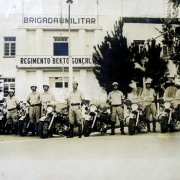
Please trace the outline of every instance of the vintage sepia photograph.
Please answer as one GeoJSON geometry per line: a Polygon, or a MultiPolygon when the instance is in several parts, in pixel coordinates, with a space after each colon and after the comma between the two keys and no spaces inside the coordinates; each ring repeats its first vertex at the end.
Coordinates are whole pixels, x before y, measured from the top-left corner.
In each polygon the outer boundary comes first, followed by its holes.
{"type": "Polygon", "coordinates": [[[0,149],[0,180],[134,180],[180,180],[180,152],[180,66],[180,0],[40,0],[0,0],[0,149]]]}

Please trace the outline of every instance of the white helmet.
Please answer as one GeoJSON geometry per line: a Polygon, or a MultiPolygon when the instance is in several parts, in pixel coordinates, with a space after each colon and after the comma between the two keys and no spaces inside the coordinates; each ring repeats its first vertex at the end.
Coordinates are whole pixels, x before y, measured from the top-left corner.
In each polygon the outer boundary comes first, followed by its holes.
{"type": "Polygon", "coordinates": [[[145,82],[145,84],[151,84],[152,80],[151,78],[147,78],[145,82]]]}
{"type": "Polygon", "coordinates": [[[117,85],[119,84],[117,82],[113,82],[112,86],[117,85]]]}
{"type": "Polygon", "coordinates": [[[43,85],[43,89],[45,85],[46,86],[49,88],[49,84],[48,83],[44,83],[43,85]]]}
{"type": "Polygon", "coordinates": [[[37,85],[33,84],[29,87],[32,89],[32,87],[33,87],[37,88],[37,85]]]}
{"type": "Polygon", "coordinates": [[[14,94],[14,90],[12,89],[11,89],[7,92],[11,93],[9,92],[13,92],[14,94]]]}

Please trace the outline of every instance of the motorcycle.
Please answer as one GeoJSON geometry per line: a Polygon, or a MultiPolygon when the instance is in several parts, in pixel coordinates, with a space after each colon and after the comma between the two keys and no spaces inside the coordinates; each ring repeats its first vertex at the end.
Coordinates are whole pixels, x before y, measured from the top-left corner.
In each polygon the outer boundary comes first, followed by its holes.
{"type": "Polygon", "coordinates": [[[48,104],[44,110],[43,114],[42,112],[42,116],[39,120],[39,125],[38,132],[40,137],[43,138],[47,138],[50,136],[52,137],[53,134],[60,135],[65,135],[68,133],[69,129],[69,122],[68,109],[68,105],[64,103],[56,102],[54,103],[48,104]]]}
{"type": "Polygon", "coordinates": [[[5,130],[6,117],[7,111],[5,107],[3,106],[1,106],[0,111],[0,134],[4,134],[5,130]]]}
{"type": "Polygon", "coordinates": [[[129,127],[128,128],[128,131],[130,135],[134,135],[135,133],[135,131],[140,132],[145,129],[147,128],[147,123],[145,113],[145,108],[150,105],[151,105],[151,102],[147,100],[142,98],[141,96],[143,89],[144,88],[138,87],[134,90],[136,90],[136,93],[134,94],[128,94],[128,98],[125,100],[124,104],[126,105],[125,120],[125,126],[129,127]]]}
{"type": "Polygon", "coordinates": [[[176,130],[176,128],[180,125],[179,112],[180,102],[179,91],[176,87],[172,86],[168,86],[170,87],[167,87],[164,93],[164,94],[163,98],[159,98],[158,101],[158,102],[160,105],[159,112],[160,112],[158,117],[160,125],[161,131],[162,133],[166,133],[168,130],[169,127],[170,131],[172,131],[176,130]]]}
{"type": "Polygon", "coordinates": [[[83,132],[84,136],[87,137],[91,134],[92,131],[97,132],[101,132],[99,133],[104,134],[106,133],[108,129],[108,125],[112,124],[111,123],[110,112],[111,114],[110,107],[111,109],[110,105],[104,102],[100,101],[92,100],[91,102],[90,100],[90,105],[86,107],[86,110],[84,118],[85,119],[84,123],[83,132]]]}
{"type": "Polygon", "coordinates": [[[29,131],[31,131],[30,125],[29,110],[29,105],[25,103],[22,103],[20,109],[18,113],[19,118],[18,127],[19,135],[21,136],[25,136],[27,135],[29,131]]]}

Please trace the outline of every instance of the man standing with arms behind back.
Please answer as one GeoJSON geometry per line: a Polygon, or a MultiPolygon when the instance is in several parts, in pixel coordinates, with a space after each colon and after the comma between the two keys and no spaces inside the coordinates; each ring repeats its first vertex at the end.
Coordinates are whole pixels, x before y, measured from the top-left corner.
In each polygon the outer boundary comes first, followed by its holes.
{"type": "Polygon", "coordinates": [[[12,89],[9,90],[9,95],[8,95],[6,103],[7,109],[7,120],[6,124],[7,130],[6,134],[10,134],[10,125],[13,124],[15,125],[15,133],[17,136],[18,131],[18,127],[17,127],[18,125],[17,120],[18,122],[17,113],[17,108],[18,104],[19,104],[17,99],[14,95],[14,90],[12,89]]]}
{"type": "Polygon", "coordinates": [[[154,89],[152,88],[151,87],[151,83],[152,79],[151,78],[147,78],[145,84],[146,84],[146,88],[143,91],[141,96],[146,100],[152,103],[148,106],[146,106],[145,111],[147,123],[147,128],[148,132],[151,132],[150,127],[150,116],[152,112],[152,116],[153,120],[152,118],[153,126],[153,132],[157,132],[156,129],[156,109],[155,100],[156,94],[154,89]]]}
{"type": "Polygon", "coordinates": [[[28,95],[27,99],[27,103],[31,104],[30,105],[30,108],[29,113],[30,119],[32,130],[32,134],[29,136],[35,136],[35,122],[37,126],[37,130],[38,128],[38,127],[40,116],[40,94],[36,91],[37,87],[36,85],[32,85],[31,88],[32,92],[28,95]]]}
{"type": "Polygon", "coordinates": [[[110,103],[112,108],[111,109],[112,113],[111,111],[111,131],[110,135],[115,135],[115,130],[116,118],[118,115],[118,118],[120,122],[120,130],[122,135],[125,135],[124,128],[124,122],[123,124],[124,115],[122,107],[122,100],[124,97],[123,93],[122,92],[118,90],[118,84],[119,83],[115,82],[111,85],[113,86],[113,91],[112,91],[109,93],[107,103],[110,103]]]}
{"type": "Polygon", "coordinates": [[[70,94],[68,99],[69,107],[70,105],[69,109],[69,113],[70,127],[70,131],[69,136],[66,137],[69,138],[73,138],[73,132],[75,120],[76,119],[78,126],[78,138],[81,138],[82,134],[82,118],[81,107],[81,103],[84,103],[84,94],[80,91],[77,89],[78,85],[78,84],[75,80],[73,83],[73,90],[70,94]]]}

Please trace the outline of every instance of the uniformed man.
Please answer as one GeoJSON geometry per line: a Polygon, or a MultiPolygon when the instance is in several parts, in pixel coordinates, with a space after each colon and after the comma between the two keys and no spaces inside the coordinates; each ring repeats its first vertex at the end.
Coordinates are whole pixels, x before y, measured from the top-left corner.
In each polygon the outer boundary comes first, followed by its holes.
{"type": "Polygon", "coordinates": [[[146,118],[147,122],[147,126],[148,132],[151,132],[150,127],[150,116],[152,113],[153,123],[153,132],[157,132],[156,129],[156,109],[155,100],[156,94],[154,89],[149,87],[151,87],[152,78],[151,80],[151,78],[147,78],[145,84],[146,84],[146,88],[143,91],[141,97],[142,97],[146,100],[151,102],[151,105],[147,106],[145,109],[146,118]]]}
{"type": "Polygon", "coordinates": [[[36,85],[32,85],[31,88],[32,92],[28,95],[27,100],[27,104],[28,102],[30,106],[29,113],[30,119],[32,130],[32,134],[29,136],[35,136],[35,122],[37,126],[37,130],[38,128],[38,127],[40,116],[40,109],[41,111],[40,104],[40,94],[36,91],[37,87],[36,85]]]}
{"type": "Polygon", "coordinates": [[[7,120],[6,125],[5,125],[7,130],[6,133],[6,134],[10,134],[11,127],[8,125],[13,124],[14,124],[15,130],[15,134],[19,133],[18,132],[18,125],[17,120],[18,122],[17,113],[17,108],[19,104],[17,99],[14,95],[14,91],[15,90],[11,89],[9,90],[9,94],[6,101],[7,113],[7,120]]]}
{"type": "Polygon", "coordinates": [[[69,108],[69,113],[70,127],[70,131],[69,136],[66,137],[69,138],[73,138],[73,132],[75,120],[76,119],[78,126],[78,138],[81,138],[82,134],[82,118],[81,107],[81,103],[84,104],[85,102],[84,98],[84,94],[76,88],[78,88],[78,84],[75,80],[72,85],[73,85],[73,90],[69,95],[68,102],[70,107],[69,108]]]}
{"type": "Polygon", "coordinates": [[[111,131],[110,135],[114,135],[115,133],[115,129],[116,119],[117,115],[120,122],[120,130],[122,135],[125,135],[124,128],[124,122],[123,124],[124,115],[122,107],[122,100],[124,97],[124,96],[122,92],[118,90],[118,84],[117,82],[113,82],[112,87],[113,85],[113,91],[112,91],[109,93],[107,102],[111,104],[111,131]]]}
{"type": "MultiPolygon", "coordinates": [[[[49,85],[48,84],[44,84],[43,87],[44,91],[40,96],[40,100],[42,107],[46,109],[47,105],[50,104],[50,103],[55,101],[55,99],[54,94],[50,93],[49,90],[49,85]]],[[[43,112],[43,109],[42,110],[43,112]]],[[[41,113],[42,115],[42,112],[41,113]]]]}

